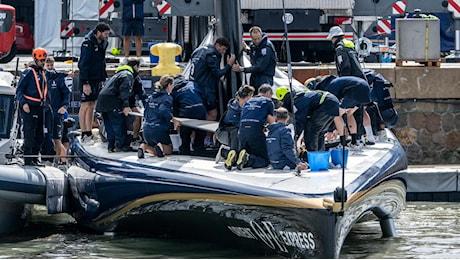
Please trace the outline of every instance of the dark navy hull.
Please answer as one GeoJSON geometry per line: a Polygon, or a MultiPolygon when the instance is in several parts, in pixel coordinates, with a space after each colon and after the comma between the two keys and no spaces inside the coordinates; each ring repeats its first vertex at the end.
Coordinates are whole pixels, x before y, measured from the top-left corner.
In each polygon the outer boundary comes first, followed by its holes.
{"type": "MultiPolygon", "coordinates": [[[[77,155],[68,171],[73,200],[74,216],[80,224],[99,231],[133,232],[185,236],[223,243],[230,246],[240,246],[266,254],[278,254],[286,257],[309,258],[338,258],[342,244],[351,227],[365,215],[371,212],[388,227],[385,221],[390,220],[401,211],[405,200],[405,186],[401,181],[392,179],[395,173],[407,167],[404,151],[397,142],[374,166],[364,171],[346,185],[348,196],[343,215],[339,213],[341,202],[334,202],[333,190],[326,193],[308,193],[309,188],[305,187],[305,192],[291,191],[244,183],[239,178],[233,181],[206,175],[159,167],[154,164],[144,164],[135,160],[113,160],[92,155],[76,140],[72,144],[72,154],[77,155]]],[[[315,180],[311,178],[307,183],[315,180]]]]}

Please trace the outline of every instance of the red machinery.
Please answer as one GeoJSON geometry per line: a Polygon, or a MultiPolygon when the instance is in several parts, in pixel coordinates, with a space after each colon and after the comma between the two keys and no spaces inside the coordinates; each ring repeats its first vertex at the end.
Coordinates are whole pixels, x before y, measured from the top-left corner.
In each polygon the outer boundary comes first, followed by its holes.
{"type": "Polygon", "coordinates": [[[0,63],[6,63],[12,60],[16,54],[17,49],[16,42],[16,33],[15,8],[11,6],[3,4],[0,4],[0,37],[1,41],[0,42],[0,63]]]}

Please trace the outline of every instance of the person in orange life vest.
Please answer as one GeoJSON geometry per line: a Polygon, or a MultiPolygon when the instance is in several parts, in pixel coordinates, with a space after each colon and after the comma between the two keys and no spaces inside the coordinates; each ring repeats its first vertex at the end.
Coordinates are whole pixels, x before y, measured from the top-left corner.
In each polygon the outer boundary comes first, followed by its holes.
{"type": "Polygon", "coordinates": [[[47,83],[44,67],[45,61],[48,56],[46,50],[42,48],[37,48],[33,50],[32,55],[34,62],[31,66],[23,71],[16,90],[16,93],[23,122],[24,142],[23,148],[24,152],[24,165],[43,166],[38,158],[40,148],[44,141],[45,134],[51,131],[51,109],[47,83]]]}

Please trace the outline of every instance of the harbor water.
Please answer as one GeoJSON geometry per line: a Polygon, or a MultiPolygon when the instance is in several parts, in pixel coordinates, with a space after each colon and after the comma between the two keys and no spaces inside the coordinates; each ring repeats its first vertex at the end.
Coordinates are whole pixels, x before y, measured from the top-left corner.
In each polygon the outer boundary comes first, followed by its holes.
{"type": "MultiPolygon", "coordinates": [[[[277,258],[277,256],[262,256],[253,254],[227,246],[188,240],[181,240],[164,237],[142,237],[110,233],[100,234],[95,234],[79,228],[68,214],[46,215],[46,208],[37,208],[30,224],[20,232],[0,238],[0,258],[236,258],[277,258]]],[[[404,210],[395,221],[398,237],[390,238],[381,238],[380,228],[377,221],[356,224],[347,238],[342,248],[340,258],[399,258],[457,258],[460,254],[460,203],[420,202],[408,202],[404,210]]]]}

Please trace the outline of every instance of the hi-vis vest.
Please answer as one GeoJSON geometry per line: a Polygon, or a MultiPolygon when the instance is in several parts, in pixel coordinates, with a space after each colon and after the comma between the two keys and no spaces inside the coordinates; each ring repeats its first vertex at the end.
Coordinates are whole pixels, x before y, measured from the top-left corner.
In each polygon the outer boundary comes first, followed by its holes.
{"type": "Polygon", "coordinates": [[[32,73],[33,72],[36,85],[39,96],[39,98],[34,97],[30,96],[24,94],[25,99],[36,102],[40,103],[42,105],[46,100],[46,98],[48,90],[47,82],[45,73],[42,70],[42,74],[44,87],[42,88],[39,81],[37,73],[34,69],[31,69],[32,73]]]}

